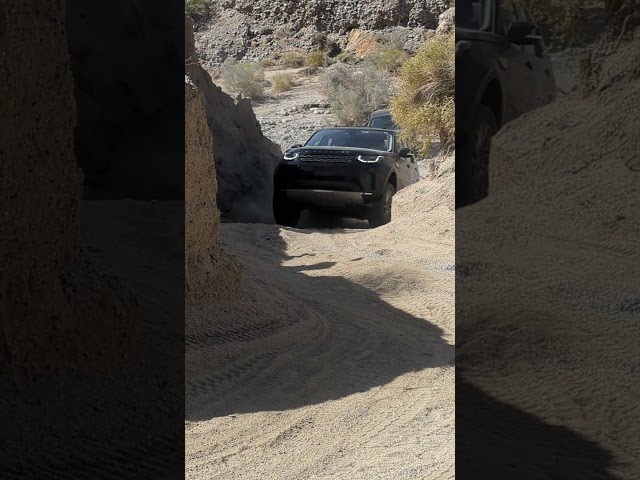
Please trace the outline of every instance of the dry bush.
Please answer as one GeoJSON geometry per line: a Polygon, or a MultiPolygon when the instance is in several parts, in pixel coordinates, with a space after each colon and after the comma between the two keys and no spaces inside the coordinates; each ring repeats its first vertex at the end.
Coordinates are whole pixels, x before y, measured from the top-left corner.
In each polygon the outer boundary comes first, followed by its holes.
{"type": "Polygon", "coordinates": [[[453,34],[435,36],[422,45],[415,57],[407,61],[399,73],[403,85],[391,101],[391,112],[394,120],[410,143],[416,146],[421,154],[427,152],[434,138],[438,136],[445,151],[453,147],[455,139],[455,39],[453,34]]]}
{"type": "Polygon", "coordinates": [[[348,52],[346,51],[341,53],[335,58],[338,63],[353,64],[354,64],[358,63],[358,59],[352,52],[348,52]]]}
{"type": "Polygon", "coordinates": [[[264,97],[264,84],[265,82],[264,69],[259,63],[249,62],[238,62],[234,59],[228,58],[222,65],[221,77],[225,85],[233,92],[256,99],[264,97]]]}
{"type": "Polygon", "coordinates": [[[312,43],[320,49],[325,47],[328,39],[327,38],[327,34],[324,32],[318,32],[313,35],[311,39],[312,43]]]}
{"type": "Polygon", "coordinates": [[[216,12],[215,4],[210,0],[185,0],[185,13],[190,16],[193,21],[196,28],[201,26],[213,17],[216,12]]]}
{"type": "Polygon", "coordinates": [[[299,67],[304,66],[305,62],[305,57],[301,52],[292,50],[285,53],[281,58],[280,63],[284,66],[288,68],[295,68],[299,67]]]}
{"type": "Polygon", "coordinates": [[[373,111],[383,107],[387,104],[389,98],[391,86],[391,80],[388,74],[369,65],[359,69],[339,63],[329,68],[324,75],[325,95],[333,110],[343,125],[352,126],[366,125],[373,111]]]}
{"type": "Polygon", "coordinates": [[[274,76],[272,82],[272,91],[275,93],[280,93],[285,92],[291,90],[293,82],[293,76],[287,73],[283,73],[274,76]]]}
{"type": "Polygon", "coordinates": [[[312,76],[318,73],[320,69],[317,67],[307,67],[300,71],[300,74],[307,77],[312,76]]]}
{"type": "Polygon", "coordinates": [[[368,59],[379,68],[391,73],[397,73],[408,59],[409,55],[404,50],[396,48],[395,46],[384,45],[374,50],[368,59]]]}
{"type": "Polygon", "coordinates": [[[306,65],[309,67],[316,68],[324,66],[326,63],[326,56],[324,52],[319,50],[311,53],[307,56],[306,61],[306,65]]]}
{"type": "Polygon", "coordinates": [[[545,32],[545,36],[554,42],[563,45],[570,45],[575,41],[579,33],[581,25],[584,19],[585,5],[585,0],[567,0],[560,2],[556,0],[528,0],[528,8],[536,22],[542,27],[545,32]]]}
{"type": "Polygon", "coordinates": [[[267,58],[265,58],[260,60],[260,64],[261,64],[263,68],[271,68],[276,66],[278,62],[273,59],[267,58]]]}

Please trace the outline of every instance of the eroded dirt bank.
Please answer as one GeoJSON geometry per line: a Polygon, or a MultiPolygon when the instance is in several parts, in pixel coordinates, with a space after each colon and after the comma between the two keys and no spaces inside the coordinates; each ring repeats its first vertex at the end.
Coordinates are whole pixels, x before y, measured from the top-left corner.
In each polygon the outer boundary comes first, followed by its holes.
{"type": "Polygon", "coordinates": [[[465,438],[473,438],[474,445],[490,445],[478,455],[479,464],[462,465],[474,472],[499,472],[508,477],[514,464],[520,467],[518,478],[541,478],[542,473],[552,471],[563,478],[637,478],[640,467],[640,424],[637,340],[640,334],[637,283],[640,267],[637,240],[640,230],[638,186],[640,142],[637,133],[640,92],[640,42],[637,29],[636,41],[625,43],[603,62],[594,90],[584,98],[576,93],[512,122],[497,135],[492,147],[491,195],[485,200],[458,212],[456,262],[459,280],[456,285],[457,375],[466,383],[457,403],[458,418],[467,426],[465,438]],[[512,467],[500,460],[508,450],[512,467]],[[562,457],[566,470],[558,471],[557,459],[562,457]],[[531,434],[521,439],[523,428],[531,434]]]}

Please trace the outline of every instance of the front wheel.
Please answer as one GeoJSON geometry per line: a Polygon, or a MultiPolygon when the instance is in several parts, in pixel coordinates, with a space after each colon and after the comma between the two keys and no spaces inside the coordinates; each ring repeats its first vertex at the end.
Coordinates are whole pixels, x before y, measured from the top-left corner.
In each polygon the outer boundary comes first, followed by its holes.
{"type": "Polygon", "coordinates": [[[369,228],[375,228],[386,224],[391,221],[392,199],[396,192],[394,187],[390,184],[387,184],[380,199],[369,209],[368,218],[369,228]]]}
{"type": "Polygon", "coordinates": [[[283,226],[294,227],[298,224],[301,214],[301,210],[299,206],[288,201],[287,200],[285,195],[279,193],[275,193],[273,203],[273,212],[276,223],[283,226]]]}

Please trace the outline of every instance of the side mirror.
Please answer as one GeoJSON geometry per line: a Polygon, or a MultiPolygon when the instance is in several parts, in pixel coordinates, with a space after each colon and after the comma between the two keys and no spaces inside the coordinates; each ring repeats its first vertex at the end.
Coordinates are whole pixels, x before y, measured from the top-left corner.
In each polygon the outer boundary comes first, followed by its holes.
{"type": "Polygon", "coordinates": [[[406,158],[414,156],[410,148],[401,148],[398,153],[399,156],[403,158],[406,158]]]}
{"type": "Polygon", "coordinates": [[[512,23],[508,31],[507,36],[510,42],[519,45],[530,45],[536,43],[537,38],[531,34],[534,33],[535,27],[532,23],[524,21],[517,21],[512,23]]]}

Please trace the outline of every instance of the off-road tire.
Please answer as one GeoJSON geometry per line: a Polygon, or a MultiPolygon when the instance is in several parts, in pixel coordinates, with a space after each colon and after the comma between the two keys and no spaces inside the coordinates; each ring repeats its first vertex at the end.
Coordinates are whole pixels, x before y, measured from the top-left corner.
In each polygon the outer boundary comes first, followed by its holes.
{"type": "Polygon", "coordinates": [[[391,221],[391,217],[392,199],[396,192],[394,186],[388,183],[385,188],[381,197],[373,206],[369,208],[367,217],[370,228],[375,228],[386,224],[391,221]]]}
{"type": "Polygon", "coordinates": [[[489,158],[491,139],[499,129],[499,124],[492,110],[483,104],[478,111],[464,143],[460,149],[458,155],[466,164],[459,173],[461,182],[457,182],[456,189],[458,195],[461,200],[461,205],[457,202],[458,206],[474,203],[486,197],[489,190],[489,158]]]}
{"type": "Polygon", "coordinates": [[[276,193],[275,192],[273,202],[273,211],[275,222],[280,225],[290,227],[294,227],[299,223],[301,212],[301,208],[297,205],[288,201],[284,195],[276,193]]]}

